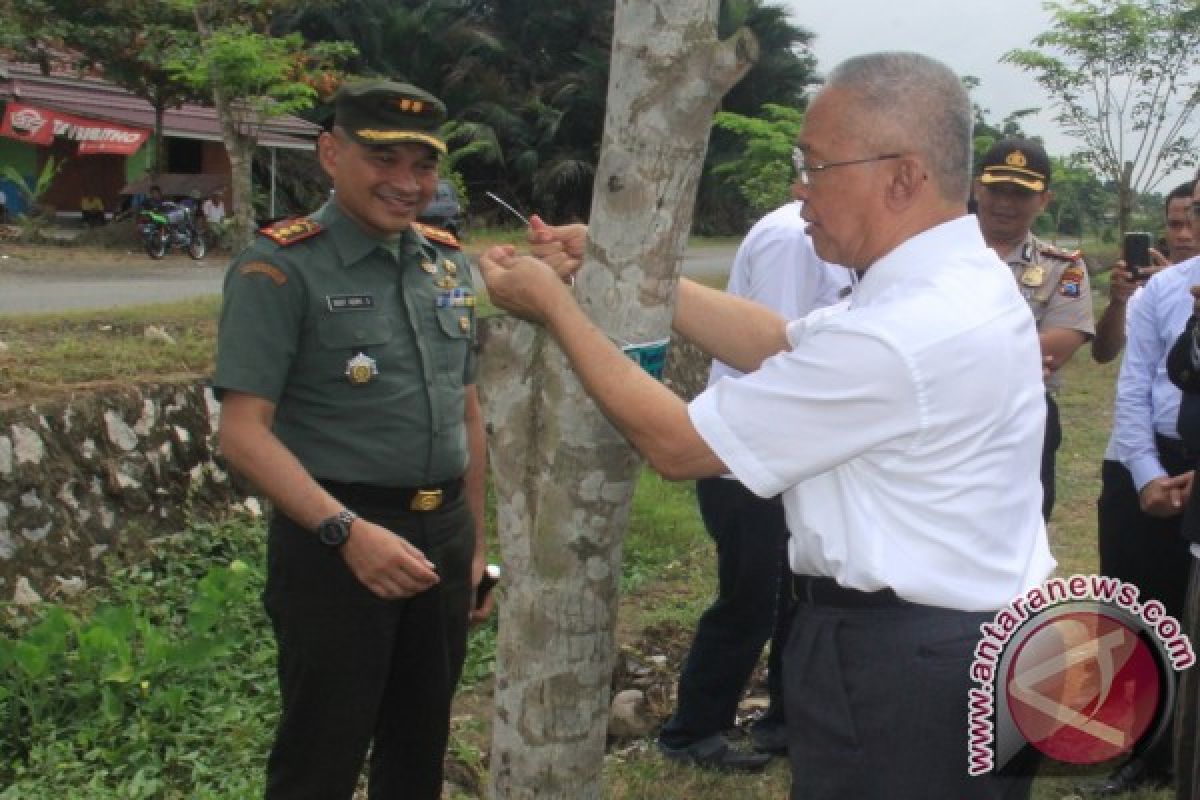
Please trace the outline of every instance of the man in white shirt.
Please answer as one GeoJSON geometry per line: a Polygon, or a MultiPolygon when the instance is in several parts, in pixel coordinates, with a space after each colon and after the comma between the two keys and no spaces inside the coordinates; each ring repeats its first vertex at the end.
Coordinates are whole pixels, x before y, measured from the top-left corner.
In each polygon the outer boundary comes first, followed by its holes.
{"type": "MultiPolygon", "coordinates": [[[[658,746],[667,757],[700,767],[750,771],[764,768],[772,755],[786,753],[782,658],[794,605],[787,558],[788,530],[780,498],[760,498],[735,479],[728,476],[700,478],[696,484],[697,498],[707,532],[717,545],[718,597],[701,616],[679,678],[676,709],[659,733],[658,746]],[[733,748],[723,733],[734,726],[739,700],[769,638],[771,643],[768,661],[768,709],[750,730],[756,754],[733,748]],[[781,575],[789,576],[787,585],[782,585],[781,575]]],[[[756,222],[736,253],[726,291],[776,310],[785,320],[797,319],[816,309],[834,304],[849,294],[854,273],[842,267],[829,265],[818,258],[805,231],[800,202],[789,202],[756,222]]],[[[709,385],[743,373],[715,359],[710,372],[709,385]]]]}
{"type": "Polygon", "coordinates": [[[578,249],[564,244],[551,265],[498,246],[485,252],[480,263],[493,303],[546,325],[603,411],[657,471],[674,480],[731,473],[761,497],[782,493],[791,537],[789,554],[799,604],[783,661],[793,798],[990,798],[1027,796],[1029,777],[966,775],[968,671],[981,624],[1015,596],[1042,583],[1053,567],[1041,515],[1038,472],[1046,414],[1034,321],[1006,266],[987,247],[973,218],[964,215],[970,177],[972,106],[957,76],[942,64],[917,54],[885,53],[853,58],[834,69],[809,109],[800,142],[803,213],[818,256],[864,273],[848,308],[823,309],[790,324],[762,306],[686,281],[680,283],[674,328],[747,376],[722,380],[687,406],[623,355],[586,317],[552,267],[569,272],[578,249]]]}

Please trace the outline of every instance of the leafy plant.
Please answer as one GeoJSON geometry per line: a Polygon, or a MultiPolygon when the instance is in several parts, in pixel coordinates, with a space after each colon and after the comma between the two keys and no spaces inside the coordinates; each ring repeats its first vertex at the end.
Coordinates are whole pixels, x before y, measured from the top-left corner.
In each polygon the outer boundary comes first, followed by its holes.
{"type": "Polygon", "coordinates": [[[784,203],[790,198],[789,189],[792,178],[791,152],[803,123],[803,112],[793,108],[767,103],[762,108],[762,116],[750,117],[730,112],[719,112],[714,119],[715,126],[734,134],[743,144],[740,154],[715,166],[711,171],[729,184],[741,195],[755,218],[784,203]]]}
{"type": "Polygon", "coordinates": [[[13,184],[21,194],[30,211],[17,218],[17,224],[22,230],[22,238],[29,241],[38,241],[42,239],[53,215],[52,210],[49,214],[41,204],[42,198],[50,188],[55,179],[67,162],[66,159],[56,159],[51,155],[45,162],[37,175],[32,177],[23,175],[10,165],[0,166],[0,175],[13,184]]]}

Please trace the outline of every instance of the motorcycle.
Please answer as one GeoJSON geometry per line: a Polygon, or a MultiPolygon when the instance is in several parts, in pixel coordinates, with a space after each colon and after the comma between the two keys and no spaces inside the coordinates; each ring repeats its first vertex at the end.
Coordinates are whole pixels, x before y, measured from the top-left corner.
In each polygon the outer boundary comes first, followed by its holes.
{"type": "Polygon", "coordinates": [[[142,209],[139,218],[139,228],[146,252],[153,259],[162,259],[171,247],[175,246],[187,252],[192,259],[199,260],[204,257],[208,249],[207,240],[197,224],[193,210],[185,206],[172,203],[163,203],[154,209],[142,209]]]}

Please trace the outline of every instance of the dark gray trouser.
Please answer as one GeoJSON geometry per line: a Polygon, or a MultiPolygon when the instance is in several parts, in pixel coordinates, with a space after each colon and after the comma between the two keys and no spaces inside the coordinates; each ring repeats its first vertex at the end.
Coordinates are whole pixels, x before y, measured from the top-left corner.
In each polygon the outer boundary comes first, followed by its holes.
{"type": "Polygon", "coordinates": [[[448,736],[451,702],[465,655],[471,562],[474,550],[474,522],[462,495],[437,512],[417,513],[370,506],[363,498],[340,497],[362,516],[401,534],[437,565],[440,584],[406,600],[382,600],[371,593],[349,571],[339,553],[317,542],[315,536],[276,514],[269,528],[268,577],[263,602],[274,626],[279,656],[278,669],[282,710],[275,741],[267,763],[267,800],[350,800],[370,746],[368,796],[373,800],[432,800],[441,797],[443,759],[448,736]]]}
{"type": "Polygon", "coordinates": [[[763,719],[778,725],[784,717],[781,663],[793,605],[790,586],[783,585],[783,575],[792,575],[787,563],[788,534],[782,501],[777,497],[763,500],[736,480],[709,478],[696,481],[697,495],[705,526],[717,547],[718,597],[698,620],[695,635],[679,676],[677,708],[660,732],[659,741],[667,747],[682,748],[734,727],[739,702],[767,641],[771,640],[768,668],[769,709],[763,719]]]}
{"type": "Polygon", "coordinates": [[[801,603],[797,609],[784,657],[786,710],[793,800],[1012,800],[1029,797],[1032,776],[969,776],[967,738],[969,669],[981,622],[993,619],[994,613],[973,613],[916,605],[869,609],[847,609],[801,603]]]}

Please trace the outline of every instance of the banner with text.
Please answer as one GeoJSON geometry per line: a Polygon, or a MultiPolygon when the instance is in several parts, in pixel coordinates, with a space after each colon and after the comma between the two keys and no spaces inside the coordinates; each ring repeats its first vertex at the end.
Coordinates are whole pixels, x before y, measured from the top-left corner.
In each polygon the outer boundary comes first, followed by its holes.
{"type": "Polygon", "coordinates": [[[129,156],[136,152],[149,136],[150,131],[123,126],[115,123],[78,117],[60,112],[13,102],[7,105],[0,129],[0,135],[40,146],[49,146],[55,137],[62,137],[79,143],[78,155],[112,154],[129,156]]]}

